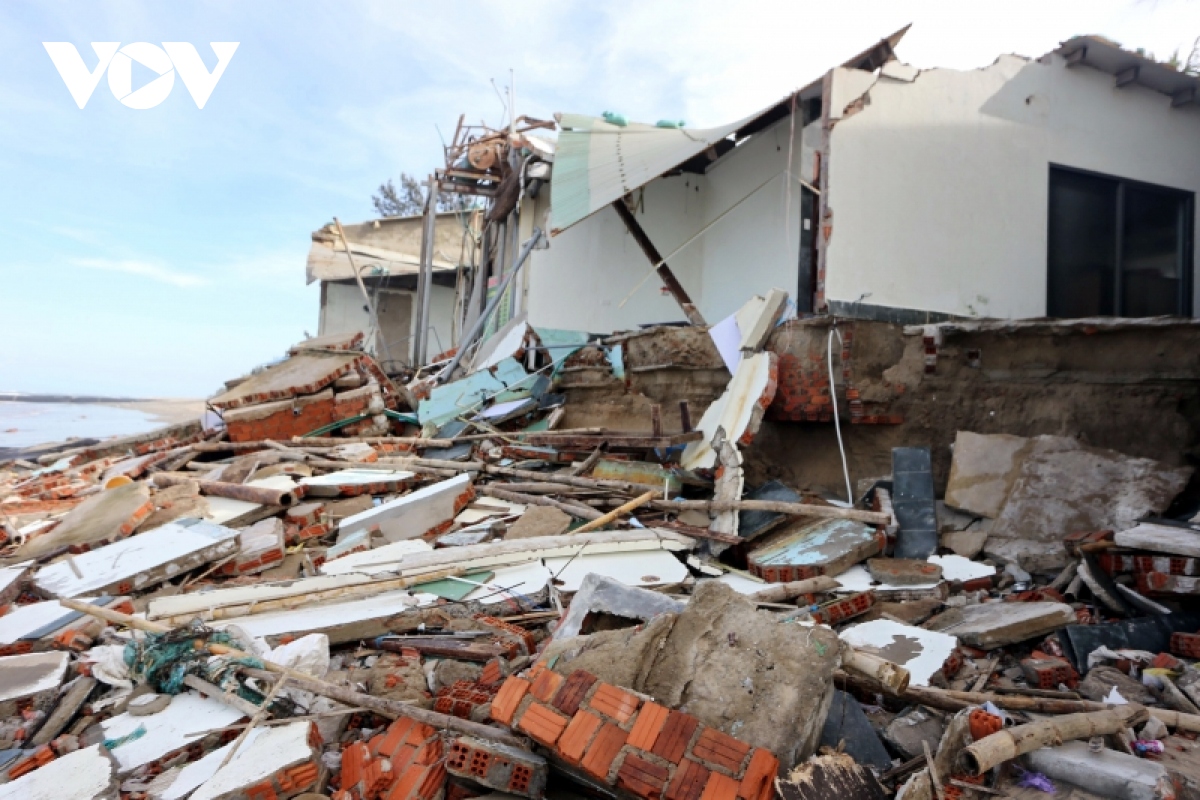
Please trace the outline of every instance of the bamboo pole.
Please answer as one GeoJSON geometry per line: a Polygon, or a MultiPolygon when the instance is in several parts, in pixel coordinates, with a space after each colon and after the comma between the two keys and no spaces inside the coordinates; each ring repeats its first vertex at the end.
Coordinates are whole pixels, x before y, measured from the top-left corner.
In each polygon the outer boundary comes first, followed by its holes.
{"type": "Polygon", "coordinates": [[[657,490],[652,490],[589,522],[577,529],[574,533],[583,533],[598,529],[616,520],[622,515],[630,512],[644,505],[657,495],[657,490]]]}
{"type": "Polygon", "coordinates": [[[909,688],[910,674],[905,668],[872,654],[852,648],[846,648],[842,660],[843,667],[863,674],[875,680],[891,693],[895,695],[904,695],[909,688]]]}
{"type": "Polygon", "coordinates": [[[206,622],[235,618],[261,613],[292,610],[327,601],[337,601],[366,597],[447,578],[466,575],[467,569],[455,567],[412,577],[391,579],[351,585],[285,597],[226,606],[167,617],[159,617],[156,621],[175,626],[182,625],[198,618],[206,622]]]}
{"type": "MultiPolygon", "coordinates": [[[[314,693],[353,706],[361,706],[391,718],[404,716],[437,728],[446,728],[470,735],[515,746],[526,746],[523,740],[503,730],[399,702],[386,700],[335,685],[279,664],[264,660],[265,671],[242,669],[261,678],[275,681],[284,676],[293,687],[314,693]]],[[[151,622],[106,608],[68,599],[61,599],[60,604],[67,608],[102,619],[110,623],[153,633],[166,633],[173,629],[160,623],[151,622]]],[[[203,643],[208,652],[236,657],[246,657],[252,655],[236,649],[213,643],[203,643]]]]}
{"type": "Polygon", "coordinates": [[[1045,746],[1057,746],[1067,741],[1111,734],[1141,724],[1150,716],[1143,706],[1127,705],[1100,711],[1072,714],[1039,720],[1023,725],[997,731],[967,746],[962,759],[973,775],[981,775],[994,767],[1019,756],[1045,746]]]}
{"type": "Polygon", "coordinates": [[[761,602],[784,602],[805,595],[830,591],[842,585],[836,580],[828,576],[818,576],[810,579],[778,584],[773,584],[766,588],[750,595],[749,599],[761,602]]]}
{"type": "Polygon", "coordinates": [[[503,490],[492,486],[482,486],[477,489],[482,494],[511,502],[529,505],[539,505],[556,508],[574,517],[586,520],[596,520],[603,516],[602,513],[589,507],[563,501],[548,497],[538,496],[503,490]]]}

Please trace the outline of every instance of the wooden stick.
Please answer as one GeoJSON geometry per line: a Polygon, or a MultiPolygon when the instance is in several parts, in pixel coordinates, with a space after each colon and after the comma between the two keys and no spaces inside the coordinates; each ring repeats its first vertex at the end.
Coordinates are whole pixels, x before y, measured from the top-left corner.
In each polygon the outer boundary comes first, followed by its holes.
{"type": "Polygon", "coordinates": [[[603,454],[604,448],[598,446],[585,460],[569,470],[570,476],[585,476],[595,465],[600,459],[603,454]]]}
{"type": "Polygon", "coordinates": [[[785,583],[770,585],[764,589],[749,595],[749,599],[761,602],[784,602],[805,595],[830,591],[842,585],[836,580],[828,576],[818,576],[813,578],[785,583]]]}
{"type": "Polygon", "coordinates": [[[909,689],[910,673],[903,667],[875,655],[851,648],[847,648],[843,658],[843,667],[861,673],[875,680],[891,693],[895,695],[905,695],[909,689]]]}
{"type": "Polygon", "coordinates": [[[622,515],[630,512],[647,503],[656,496],[657,490],[650,491],[587,523],[576,530],[576,534],[598,529],[616,520],[622,515]]]}
{"type": "Polygon", "coordinates": [[[941,780],[936,768],[935,761],[931,752],[928,740],[922,740],[923,749],[929,775],[938,800],[945,800],[945,794],[941,780]]]}
{"type": "Polygon", "coordinates": [[[973,692],[977,692],[984,688],[1000,661],[1000,655],[995,655],[986,662],[981,674],[974,681],[969,690],[973,692]]]}
{"type": "Polygon", "coordinates": [[[589,507],[563,501],[548,497],[532,495],[502,490],[493,486],[481,486],[477,488],[479,493],[507,501],[529,505],[540,505],[556,508],[574,517],[586,520],[596,520],[602,517],[602,513],[589,507]]]}
{"type": "Polygon", "coordinates": [[[1121,730],[1141,724],[1150,716],[1144,706],[1126,705],[1101,711],[1073,714],[1039,720],[993,733],[967,746],[962,758],[974,775],[981,775],[998,765],[1044,746],[1058,745],[1066,741],[1090,738],[1094,736],[1113,734],[1121,730]]]}
{"type": "Polygon", "coordinates": [[[419,437],[305,437],[295,436],[290,440],[293,445],[318,447],[327,446],[335,446],[352,443],[408,445],[416,447],[443,448],[452,446],[457,442],[452,439],[425,438],[419,437]]]}

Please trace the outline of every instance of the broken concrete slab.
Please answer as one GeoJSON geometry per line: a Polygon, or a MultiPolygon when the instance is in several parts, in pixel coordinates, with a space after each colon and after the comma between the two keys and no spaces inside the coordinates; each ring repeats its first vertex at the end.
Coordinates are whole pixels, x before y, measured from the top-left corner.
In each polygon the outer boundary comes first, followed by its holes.
{"type": "Polygon", "coordinates": [[[955,438],[949,478],[945,494],[946,505],[952,508],[993,519],[998,516],[1019,474],[1020,466],[1031,443],[1030,438],[1005,434],[979,434],[967,431],[958,431],[955,438]]]}
{"type": "Polygon", "coordinates": [[[19,564],[12,566],[0,568],[0,607],[9,605],[27,588],[32,567],[26,564],[19,564]]]}
{"type": "Polygon", "coordinates": [[[606,576],[590,573],[584,577],[576,593],[572,599],[567,613],[554,631],[552,640],[560,640],[591,632],[585,630],[589,617],[602,614],[640,622],[646,622],[661,614],[680,613],[686,605],[661,593],[626,585],[618,580],[606,576]]]}
{"type": "MultiPolygon", "coordinates": [[[[62,606],[56,599],[17,606],[10,612],[0,617],[0,655],[11,655],[48,650],[58,646],[55,639],[68,628],[82,632],[86,631],[89,638],[97,636],[104,626],[102,622],[62,606]]],[[[76,600],[108,607],[123,605],[127,602],[127,598],[106,597],[97,599],[80,597],[76,600]]]]}
{"type": "Polygon", "coordinates": [[[237,538],[237,555],[221,566],[218,571],[221,575],[248,575],[257,574],[277,566],[282,562],[285,555],[284,522],[275,516],[260,521],[240,531],[237,538]]]}
{"type": "Polygon", "coordinates": [[[435,483],[340,521],[339,530],[343,533],[351,533],[358,530],[369,530],[377,527],[386,540],[394,542],[441,533],[448,529],[456,516],[475,495],[470,475],[463,474],[456,477],[435,483]]]}
{"type": "Polygon", "coordinates": [[[430,552],[434,549],[424,540],[414,539],[395,542],[372,549],[367,549],[369,536],[366,531],[357,531],[327,551],[327,561],[319,568],[323,575],[344,575],[350,573],[377,574],[390,571],[397,562],[410,555],[430,552]]]}
{"type": "Polygon", "coordinates": [[[67,548],[75,550],[85,549],[121,539],[130,535],[154,510],[148,485],[142,481],[109,489],[89,497],[69,512],[55,528],[30,540],[18,549],[15,560],[39,558],[67,548]]]}
{"type": "Polygon", "coordinates": [[[0,658],[0,719],[16,715],[20,708],[28,707],[44,709],[55,696],[64,679],[71,656],[70,652],[57,651],[9,656],[0,658]]]}
{"type": "Polygon", "coordinates": [[[782,289],[773,288],[765,295],[756,295],[744,304],[735,314],[740,337],[739,349],[744,353],[755,353],[762,349],[786,308],[788,296],[782,289]]]}
{"type": "Polygon", "coordinates": [[[910,685],[928,686],[933,675],[941,670],[958,646],[958,638],[950,633],[943,633],[903,624],[885,619],[878,619],[848,627],[841,632],[840,637],[847,644],[901,666],[910,671],[910,685]]]}
{"type": "Polygon", "coordinates": [[[545,536],[556,536],[566,533],[573,521],[572,517],[557,508],[546,506],[531,506],[510,526],[504,538],[508,540],[545,536]]]}
{"type": "MultiPolygon", "coordinates": [[[[249,796],[252,788],[255,796],[287,797],[313,788],[317,781],[319,772],[317,761],[321,752],[312,745],[311,721],[299,721],[273,727],[260,733],[253,741],[243,743],[228,764],[218,769],[190,795],[190,800],[227,800],[249,796]]],[[[188,776],[186,768],[177,781],[194,780],[195,775],[188,776]]],[[[208,756],[212,758],[227,749],[222,748],[208,756]]],[[[213,758],[213,767],[219,766],[221,762],[213,758]]],[[[201,765],[203,760],[188,767],[201,765]]]]}
{"type": "Polygon", "coordinates": [[[931,561],[897,558],[885,559],[873,558],[867,560],[866,567],[872,578],[881,583],[896,586],[926,585],[942,581],[942,569],[940,565],[931,561]]]}
{"type": "Polygon", "coordinates": [[[832,630],[780,624],[771,613],[757,611],[753,603],[717,581],[700,582],[685,610],[678,617],[654,659],[642,689],[670,708],[685,708],[702,721],[752,745],[772,751],[786,766],[795,764],[815,751],[832,697],[832,674],[840,663],[840,643],[832,630]]]}
{"type": "Polygon", "coordinates": [[[814,521],[799,520],[763,538],[747,556],[750,573],[771,582],[788,582],[821,575],[838,575],[859,562],[881,552],[883,545],[882,538],[874,527],[856,521],[841,519],[822,519],[814,521]]]}
{"type": "Polygon", "coordinates": [[[210,405],[220,410],[231,409],[304,395],[314,394],[329,386],[333,381],[354,369],[366,359],[362,353],[332,353],[303,351],[240,382],[232,388],[209,400],[210,405]]]}
{"type": "Polygon", "coordinates": [[[120,787],[113,758],[102,745],[96,744],[66,754],[15,780],[0,785],[0,800],[118,800],[120,787]]]}
{"type": "MultiPolygon", "coordinates": [[[[280,611],[272,611],[229,618],[221,621],[219,627],[234,627],[251,637],[265,639],[274,646],[292,639],[315,633],[326,634],[331,645],[364,639],[371,639],[388,633],[387,619],[419,604],[422,600],[406,590],[398,590],[366,597],[280,611]]],[[[425,595],[426,600],[433,600],[432,596],[425,595]]]]}
{"type": "Polygon", "coordinates": [[[892,450],[893,476],[892,504],[899,527],[894,553],[896,558],[924,560],[935,553],[938,545],[938,531],[930,449],[926,447],[899,447],[892,450]]]}
{"type": "Polygon", "coordinates": [[[867,717],[860,703],[852,696],[841,690],[835,690],[833,700],[821,733],[820,745],[851,756],[857,763],[882,772],[892,767],[892,759],[867,717]]]}
{"type": "Polygon", "coordinates": [[[1109,529],[1120,530],[1131,529],[1142,516],[1163,511],[1184,487],[1193,471],[1188,467],[1173,468],[1154,460],[1128,457],[1114,451],[1085,447],[1072,438],[1049,436],[1034,437],[1012,489],[990,533],[984,552],[1002,560],[1014,562],[1029,572],[1044,572],[1064,568],[1068,557],[1061,540],[1071,532],[1109,529]]]}
{"type": "Polygon", "coordinates": [[[556,577],[556,584],[561,592],[574,592],[579,590],[588,575],[594,573],[618,580],[628,586],[646,587],[677,584],[687,579],[689,574],[685,566],[670,553],[664,550],[642,552],[585,554],[578,556],[544,558],[544,564],[556,577]]]}
{"type": "Polygon", "coordinates": [[[1056,747],[1039,748],[1023,757],[1027,768],[1046,775],[1054,780],[1065,781],[1102,796],[1116,800],[1160,800],[1177,796],[1168,772],[1162,764],[1110,749],[1092,752],[1085,741],[1070,741],[1056,747]]]}
{"type": "Polygon", "coordinates": [[[154,530],[55,563],[42,569],[36,577],[36,587],[49,596],[71,598],[90,593],[127,594],[150,587],[197,567],[236,553],[238,546],[238,531],[201,520],[183,519],[154,530]]]}
{"type": "Polygon", "coordinates": [[[1117,531],[1114,536],[1115,543],[1120,546],[1156,552],[1195,557],[1200,557],[1200,531],[1190,527],[1142,522],[1126,530],[1117,531]]]}
{"type": "Polygon", "coordinates": [[[1089,670],[1077,690],[1079,694],[1088,699],[1098,702],[1107,702],[1106,698],[1111,697],[1111,693],[1114,688],[1127,703],[1136,703],[1144,705],[1157,704],[1157,699],[1153,693],[1140,682],[1111,666],[1100,665],[1089,670]]]}
{"type": "Polygon", "coordinates": [[[1052,602],[992,602],[950,609],[925,623],[927,629],[954,634],[965,644],[987,650],[1043,636],[1078,621],[1070,605],[1052,602]]]}
{"type": "Polygon", "coordinates": [[[243,717],[243,713],[215,699],[206,698],[193,691],[187,691],[173,697],[170,703],[164,710],[145,716],[136,716],[127,712],[100,722],[105,740],[125,739],[110,749],[118,764],[120,774],[126,774],[141,766],[152,763],[175,751],[202,741],[193,733],[221,728],[232,724],[243,717]]]}
{"type": "Polygon", "coordinates": [[[302,478],[299,483],[307,488],[307,496],[324,498],[329,497],[368,495],[395,493],[406,491],[416,477],[415,473],[403,470],[343,469],[323,475],[302,478]]]}
{"type": "Polygon", "coordinates": [[[723,428],[731,443],[744,446],[751,442],[760,425],[766,409],[775,396],[778,372],[777,358],[773,353],[764,352],[743,358],[725,392],[705,410],[698,427],[703,433],[703,440],[687,444],[680,461],[683,468],[688,470],[713,468],[717,463],[717,455],[711,445],[718,428],[723,428]]]}
{"type": "Polygon", "coordinates": [[[925,584],[896,585],[878,583],[863,565],[858,564],[836,575],[836,579],[840,585],[832,591],[838,594],[852,594],[870,591],[874,593],[876,601],[898,601],[936,599],[944,600],[949,592],[947,584],[943,581],[937,581],[925,584]]]}

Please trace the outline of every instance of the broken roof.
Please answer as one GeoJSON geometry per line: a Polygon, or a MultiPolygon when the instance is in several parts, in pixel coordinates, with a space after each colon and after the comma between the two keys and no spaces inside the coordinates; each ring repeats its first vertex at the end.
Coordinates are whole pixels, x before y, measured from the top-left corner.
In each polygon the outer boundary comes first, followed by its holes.
{"type": "MultiPolygon", "coordinates": [[[[796,101],[819,95],[819,80],[742,120],[713,128],[662,128],[648,124],[634,123],[618,126],[592,116],[566,113],[556,115],[561,129],[551,181],[553,200],[551,234],[557,234],[627,194],[713,148],[711,155],[718,157],[729,151],[741,140],[756,133],[789,114],[796,101]]],[[[894,57],[894,47],[908,30],[907,26],[843,63],[845,67],[873,70],[894,57]]]]}
{"type": "Polygon", "coordinates": [[[1171,98],[1171,107],[1177,107],[1200,102],[1200,76],[1188,74],[1136,52],[1124,49],[1114,42],[1103,37],[1090,35],[1074,37],[1062,43],[1052,52],[1063,57],[1070,66],[1083,65],[1114,75],[1116,88],[1134,85],[1154,90],[1171,98]]]}
{"type": "MultiPolygon", "coordinates": [[[[386,217],[355,224],[343,225],[356,266],[365,278],[400,275],[414,275],[419,272],[423,221],[423,215],[386,217]]],[[[353,280],[355,275],[335,226],[330,224],[314,232],[306,266],[307,284],[316,281],[353,280]]],[[[434,271],[453,271],[461,263],[469,261],[465,256],[463,234],[469,212],[443,212],[436,215],[433,267],[434,271]]]]}

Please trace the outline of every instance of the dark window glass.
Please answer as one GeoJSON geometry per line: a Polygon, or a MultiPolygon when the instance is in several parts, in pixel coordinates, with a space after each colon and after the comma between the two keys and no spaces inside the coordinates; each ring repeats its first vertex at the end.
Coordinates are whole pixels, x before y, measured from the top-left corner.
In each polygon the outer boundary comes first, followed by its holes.
{"type": "Polygon", "coordinates": [[[1049,243],[1048,263],[1049,269],[1048,315],[1056,317],[1082,317],[1113,314],[1114,290],[1116,268],[1117,182],[1078,173],[1053,170],[1050,189],[1049,243]]]}
{"type": "Polygon", "coordinates": [[[1134,317],[1180,314],[1183,244],[1183,213],[1186,203],[1176,194],[1130,186],[1124,189],[1122,241],[1122,316],[1134,317]]]}
{"type": "Polygon", "coordinates": [[[1050,168],[1047,314],[1052,317],[1189,315],[1192,271],[1192,194],[1061,168],[1050,168]]]}

